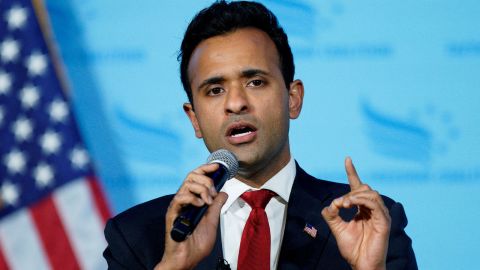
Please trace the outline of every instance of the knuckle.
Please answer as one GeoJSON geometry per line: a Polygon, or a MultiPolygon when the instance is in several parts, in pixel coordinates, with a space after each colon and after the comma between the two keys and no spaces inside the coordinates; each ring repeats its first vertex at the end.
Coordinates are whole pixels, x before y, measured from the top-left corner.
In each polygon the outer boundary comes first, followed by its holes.
{"type": "Polygon", "coordinates": [[[199,177],[196,179],[198,181],[196,182],[202,185],[205,185],[207,181],[206,180],[207,177],[203,176],[199,177]]]}
{"type": "Polygon", "coordinates": [[[183,182],[181,188],[179,189],[181,189],[189,185],[189,183],[192,183],[193,181],[193,180],[190,174],[188,175],[187,176],[183,182]]]}
{"type": "Polygon", "coordinates": [[[183,204],[186,199],[188,195],[186,194],[177,194],[173,199],[172,201],[173,205],[179,205],[183,204]]]}
{"type": "Polygon", "coordinates": [[[214,183],[212,178],[208,177],[206,177],[208,184],[213,185],[214,183]]]}
{"type": "Polygon", "coordinates": [[[202,174],[206,168],[207,169],[209,168],[207,167],[211,164],[203,164],[201,165],[194,170],[194,172],[198,174],[202,174]]]}
{"type": "Polygon", "coordinates": [[[195,182],[195,178],[196,178],[198,174],[194,172],[192,172],[188,174],[186,180],[186,182],[195,182]]]}
{"type": "Polygon", "coordinates": [[[180,199],[181,195],[182,196],[181,194],[177,194],[172,200],[170,204],[170,207],[174,205],[179,203],[180,199]]]}
{"type": "Polygon", "coordinates": [[[177,193],[177,194],[181,194],[185,192],[189,188],[190,184],[189,182],[184,182],[182,185],[182,186],[177,193]]]}

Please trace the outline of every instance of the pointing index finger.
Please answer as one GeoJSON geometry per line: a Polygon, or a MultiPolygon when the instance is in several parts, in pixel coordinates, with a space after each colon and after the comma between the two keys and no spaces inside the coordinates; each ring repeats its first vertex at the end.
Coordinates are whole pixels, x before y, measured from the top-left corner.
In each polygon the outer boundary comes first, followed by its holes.
{"type": "Polygon", "coordinates": [[[358,188],[362,185],[362,183],[358,175],[354,166],[351,158],[350,157],[346,157],[345,162],[345,167],[347,175],[348,180],[352,191],[357,189],[358,188]]]}

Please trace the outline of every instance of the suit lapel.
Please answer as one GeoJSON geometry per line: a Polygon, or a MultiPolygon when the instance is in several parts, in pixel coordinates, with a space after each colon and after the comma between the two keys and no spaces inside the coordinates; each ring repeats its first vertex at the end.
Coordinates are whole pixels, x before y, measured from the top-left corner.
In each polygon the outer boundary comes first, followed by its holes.
{"type": "Polygon", "coordinates": [[[330,231],[327,225],[324,221],[321,215],[321,210],[330,202],[332,195],[326,188],[322,188],[319,181],[304,172],[297,164],[297,172],[288,203],[286,224],[284,234],[278,266],[279,269],[310,269],[316,266],[324,250],[326,244],[330,236],[330,231]],[[316,236],[314,237],[304,231],[306,224],[310,224],[316,231],[316,236]]]}

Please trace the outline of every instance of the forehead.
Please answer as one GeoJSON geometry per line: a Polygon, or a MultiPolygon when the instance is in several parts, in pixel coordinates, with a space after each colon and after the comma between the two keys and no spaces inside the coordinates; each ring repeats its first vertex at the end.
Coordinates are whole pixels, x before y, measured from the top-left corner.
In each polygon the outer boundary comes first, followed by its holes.
{"type": "Polygon", "coordinates": [[[269,72],[274,73],[280,72],[279,65],[279,56],[275,45],[269,36],[263,31],[253,28],[243,28],[224,35],[211,37],[203,41],[196,47],[191,56],[188,68],[188,75],[192,86],[194,87],[196,82],[211,76],[227,76],[245,69],[246,68],[253,68],[264,69],[269,72]]]}

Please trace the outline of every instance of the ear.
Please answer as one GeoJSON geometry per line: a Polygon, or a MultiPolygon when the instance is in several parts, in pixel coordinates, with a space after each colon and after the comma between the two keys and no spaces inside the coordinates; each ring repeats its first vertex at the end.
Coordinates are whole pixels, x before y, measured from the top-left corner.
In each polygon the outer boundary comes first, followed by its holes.
{"type": "Polygon", "coordinates": [[[302,107],[303,104],[304,90],[303,82],[300,80],[295,80],[290,84],[289,93],[289,113],[290,119],[295,119],[299,117],[302,107]]]}
{"type": "Polygon", "coordinates": [[[198,120],[197,118],[194,110],[192,104],[188,103],[184,103],[183,106],[184,111],[188,117],[193,127],[195,132],[195,136],[198,138],[202,138],[203,137],[199,126],[198,120]]]}

